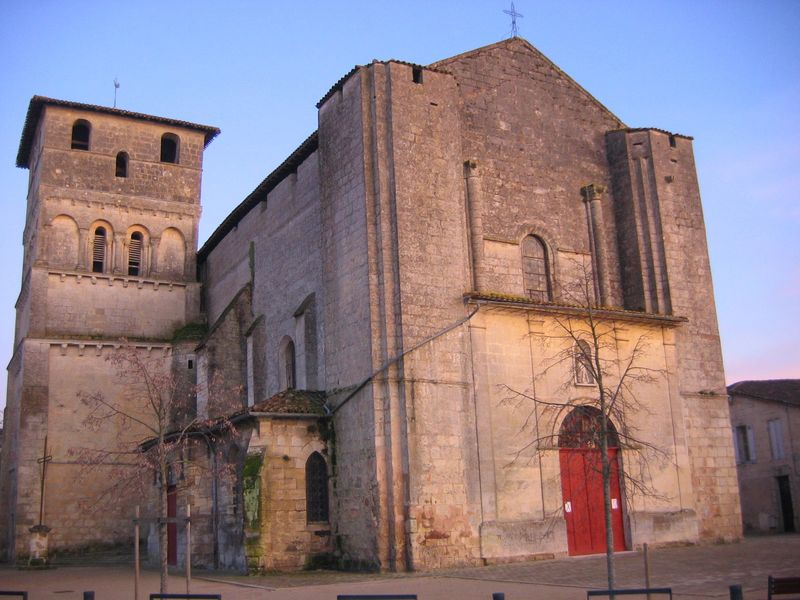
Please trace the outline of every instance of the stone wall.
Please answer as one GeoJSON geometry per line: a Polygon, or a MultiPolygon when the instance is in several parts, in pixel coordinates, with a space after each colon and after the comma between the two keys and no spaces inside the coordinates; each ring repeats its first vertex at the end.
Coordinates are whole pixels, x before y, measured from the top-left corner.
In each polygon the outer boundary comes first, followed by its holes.
{"type": "MultiPolygon", "coordinates": [[[[588,324],[582,317],[510,310],[500,306],[485,306],[470,323],[480,465],[482,509],[481,545],[482,559],[494,561],[566,554],[567,543],[563,512],[558,436],[562,421],[574,405],[597,403],[598,387],[576,383],[570,351],[574,342],[567,328],[589,336],[588,324]]],[[[627,546],[634,549],[646,541],[652,545],[699,540],[691,482],[685,475],[688,465],[686,439],[675,432],[681,428],[682,414],[673,415],[673,399],[664,381],[676,368],[663,347],[674,325],[664,327],[643,320],[638,324],[593,316],[604,338],[601,360],[611,379],[604,384],[611,390],[616,385],[612,374],[629,359],[637,345],[643,342],[645,350],[635,361],[635,367],[655,374],[652,379],[635,376],[626,381],[631,393],[618,403],[619,415],[614,417],[616,429],[623,434],[622,468],[630,485],[622,486],[627,546]],[[677,425],[666,429],[659,424],[674,421],[677,425]]]]}
{"type": "MultiPolygon", "coordinates": [[[[45,101],[37,113],[31,104],[32,134],[22,139],[28,154],[20,159],[31,171],[23,245],[25,249],[22,284],[17,309],[14,368],[9,377],[8,416],[16,448],[3,456],[2,501],[17,531],[3,519],[0,535],[12,556],[26,552],[27,528],[38,520],[38,466],[35,460],[41,453],[46,435],[54,457],[48,476],[46,513],[53,528],[51,546],[56,549],[131,540],[130,516],[135,494],[117,496],[117,503],[99,509],[107,485],[115,479],[115,467],[99,467],[75,485],[81,469],[69,452],[86,444],[95,449],[147,436],[121,419],[111,419],[96,432],[86,430],[82,422],[88,414],[76,395],[93,386],[127,410],[136,411],[141,398],[130,395],[130,387],[108,359],[123,337],[146,342],[143,352],[167,352],[175,331],[199,319],[199,287],[194,278],[203,148],[210,128],[184,123],[169,123],[99,108],[45,101]],[[71,148],[72,126],[80,118],[92,124],[88,150],[71,148]],[[179,137],[177,163],[161,162],[161,137],[165,132],[179,137]],[[116,173],[117,154],[127,152],[127,173],[116,173]],[[141,256],[130,251],[133,232],[142,238],[141,256]],[[98,247],[94,238],[98,226],[105,230],[105,243],[98,247]],[[102,247],[101,258],[93,252],[102,247]]],[[[173,359],[164,355],[162,367],[167,368],[173,359]]]]}
{"type": "Polygon", "coordinates": [[[43,118],[44,127],[38,151],[49,155],[41,166],[41,184],[64,188],[80,189],[124,195],[129,203],[132,197],[142,197],[199,206],[203,151],[205,138],[202,132],[170,124],[150,122],[59,106],[46,106],[43,118]],[[88,151],[71,150],[72,125],[78,119],[88,120],[91,124],[90,146],[88,151]],[[172,133],[180,138],[178,163],[174,164],[160,162],[161,138],[164,133],[172,133]],[[128,177],[115,177],[115,162],[118,151],[129,154],[128,177]]]}
{"type": "MultiPolygon", "coordinates": [[[[524,296],[520,271],[521,256],[518,244],[526,234],[537,234],[548,246],[556,299],[567,282],[560,276],[557,250],[590,254],[590,243],[586,209],[581,194],[581,187],[591,183],[608,186],[610,182],[605,152],[605,131],[621,127],[621,121],[549,60],[524,40],[516,38],[438,62],[431,65],[452,73],[459,86],[463,158],[476,161],[476,192],[480,209],[485,264],[478,263],[478,281],[483,283],[480,290],[524,296]]],[[[599,235],[610,270],[610,304],[620,306],[621,298],[612,201],[602,202],[605,228],[599,235]]]]}
{"type": "Polygon", "coordinates": [[[702,210],[692,149],[691,139],[656,130],[624,130],[608,133],[609,161],[612,167],[614,191],[618,204],[618,220],[622,225],[620,239],[626,283],[626,305],[630,308],[676,315],[687,319],[686,324],[675,330],[674,349],[677,367],[672,381],[681,395],[700,532],[702,539],[736,539],[742,534],[738,519],[738,500],[730,432],[725,430],[728,419],[722,359],[702,210]]]}
{"type": "Polygon", "coordinates": [[[373,385],[355,388],[370,377],[375,362],[372,355],[371,294],[369,283],[369,248],[374,239],[368,233],[367,183],[365,171],[365,147],[369,135],[364,126],[364,112],[368,106],[369,93],[364,72],[359,69],[343,84],[341,90],[335,93],[319,107],[319,149],[322,220],[322,236],[325,335],[325,386],[337,411],[333,417],[336,432],[333,515],[337,543],[346,559],[374,568],[379,566],[377,531],[382,518],[377,496],[378,477],[374,438],[376,426],[373,404],[373,385]]]}
{"type": "MultiPolygon", "coordinates": [[[[132,522],[133,508],[146,494],[152,482],[152,474],[148,469],[125,466],[132,460],[118,460],[151,433],[123,413],[152,424],[154,418],[147,408],[150,398],[133,381],[142,379],[143,374],[131,372],[121,373],[119,366],[108,360],[112,353],[119,351],[111,344],[99,344],[88,347],[78,343],[52,344],[27,341],[24,350],[26,378],[35,377],[46,384],[41,390],[42,406],[35,407],[35,386],[27,385],[23,398],[19,432],[18,493],[16,505],[16,554],[25,555],[27,551],[27,528],[38,523],[40,500],[39,488],[40,472],[37,460],[44,452],[44,438],[47,434],[48,453],[52,458],[47,471],[44,523],[51,527],[50,546],[54,551],[131,541],[133,535],[132,522]],[[122,412],[94,420],[89,417],[108,413],[102,406],[98,409],[88,397],[95,394],[122,412]],[[102,459],[103,465],[92,464],[102,459]]],[[[157,377],[171,365],[171,354],[168,345],[141,347],[138,351],[147,365],[150,376],[157,377]]]]}
{"type": "Polygon", "coordinates": [[[279,417],[259,417],[248,450],[246,469],[253,495],[246,526],[246,546],[248,569],[253,570],[297,570],[311,565],[317,556],[329,556],[333,549],[333,539],[330,522],[309,522],[306,509],[306,463],[312,453],[317,452],[330,464],[327,448],[319,429],[326,429],[328,424],[315,418],[279,417]]]}

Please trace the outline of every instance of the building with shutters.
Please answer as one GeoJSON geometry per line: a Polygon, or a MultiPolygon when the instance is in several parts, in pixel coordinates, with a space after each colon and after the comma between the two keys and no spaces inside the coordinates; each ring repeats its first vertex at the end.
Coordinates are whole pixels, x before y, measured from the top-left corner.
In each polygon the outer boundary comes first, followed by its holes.
{"type": "Polygon", "coordinates": [[[800,427],[800,380],[772,380],[741,381],[728,386],[731,419],[742,508],[743,527],[746,534],[765,534],[781,532],[796,532],[800,526],[800,445],[797,438],[800,427]]]}

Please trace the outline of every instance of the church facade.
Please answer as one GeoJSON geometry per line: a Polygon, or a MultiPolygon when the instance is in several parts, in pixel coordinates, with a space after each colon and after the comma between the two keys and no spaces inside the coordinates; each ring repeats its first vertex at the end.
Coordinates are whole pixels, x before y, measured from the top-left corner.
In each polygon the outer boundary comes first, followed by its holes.
{"type": "MultiPolygon", "coordinates": [[[[54,548],[130,538],[131,499],[87,527],[76,505],[92,488],[72,489],[70,449],[83,441],[99,445],[134,430],[108,426],[82,441],[80,397],[90,380],[110,397],[126,393],[106,359],[122,338],[195,386],[191,408],[199,423],[225,417],[238,434],[218,433],[213,444],[235,474],[229,483],[191,475],[171,483],[176,518],[191,505],[195,563],[216,567],[301,568],[319,559],[349,566],[394,570],[423,569],[603,551],[602,484],[596,481],[597,448],[608,446],[610,503],[615,547],[737,539],[741,534],[737,481],[707,248],[691,138],[657,129],[630,129],[525,40],[514,38],[426,66],[391,61],[357,66],[318,102],[319,129],[243,200],[196,253],[202,149],[218,132],[212,127],[47,99],[32,100],[17,164],[31,170],[23,286],[18,305],[17,346],[11,363],[2,473],[3,540],[11,556],[25,554],[27,529],[36,524],[41,503],[38,460],[48,435],[47,523],[54,548]]],[[[173,534],[175,562],[187,551],[173,534]]]]}

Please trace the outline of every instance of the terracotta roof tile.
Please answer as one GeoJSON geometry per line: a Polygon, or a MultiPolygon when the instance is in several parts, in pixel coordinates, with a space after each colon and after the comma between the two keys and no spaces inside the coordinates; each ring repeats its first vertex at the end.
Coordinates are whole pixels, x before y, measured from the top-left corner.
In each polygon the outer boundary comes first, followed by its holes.
{"type": "Polygon", "coordinates": [[[287,389],[255,404],[250,409],[251,414],[260,412],[267,413],[300,414],[316,414],[322,416],[326,415],[323,407],[325,400],[325,392],[304,390],[287,389]]]}
{"type": "Polygon", "coordinates": [[[727,387],[728,393],[733,396],[746,396],[754,399],[775,401],[793,405],[800,406],[800,379],[776,379],[772,380],[747,380],[734,383],[727,387]]]}

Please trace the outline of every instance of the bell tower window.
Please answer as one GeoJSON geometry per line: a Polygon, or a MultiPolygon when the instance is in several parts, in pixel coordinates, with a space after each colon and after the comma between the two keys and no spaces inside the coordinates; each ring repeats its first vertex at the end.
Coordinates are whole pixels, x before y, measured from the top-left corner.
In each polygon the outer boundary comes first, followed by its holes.
{"type": "Polygon", "coordinates": [[[179,161],[179,137],[170,133],[165,133],[161,139],[161,156],[160,158],[161,162],[177,164],[179,161]]]}
{"type": "Polygon", "coordinates": [[[124,152],[119,152],[116,157],[115,176],[121,178],[126,178],[128,175],[128,154],[124,152]]]}
{"type": "Polygon", "coordinates": [[[136,276],[141,275],[142,256],[143,244],[143,235],[139,232],[135,232],[130,235],[128,250],[128,275],[136,276]]]}
{"type": "Polygon", "coordinates": [[[82,150],[89,151],[90,139],[91,126],[89,122],[80,118],[72,126],[71,149],[82,150]]]}
{"type": "Polygon", "coordinates": [[[105,264],[107,236],[106,231],[104,227],[97,227],[95,230],[94,237],[92,243],[92,272],[99,273],[103,273],[105,269],[105,264]]]}

